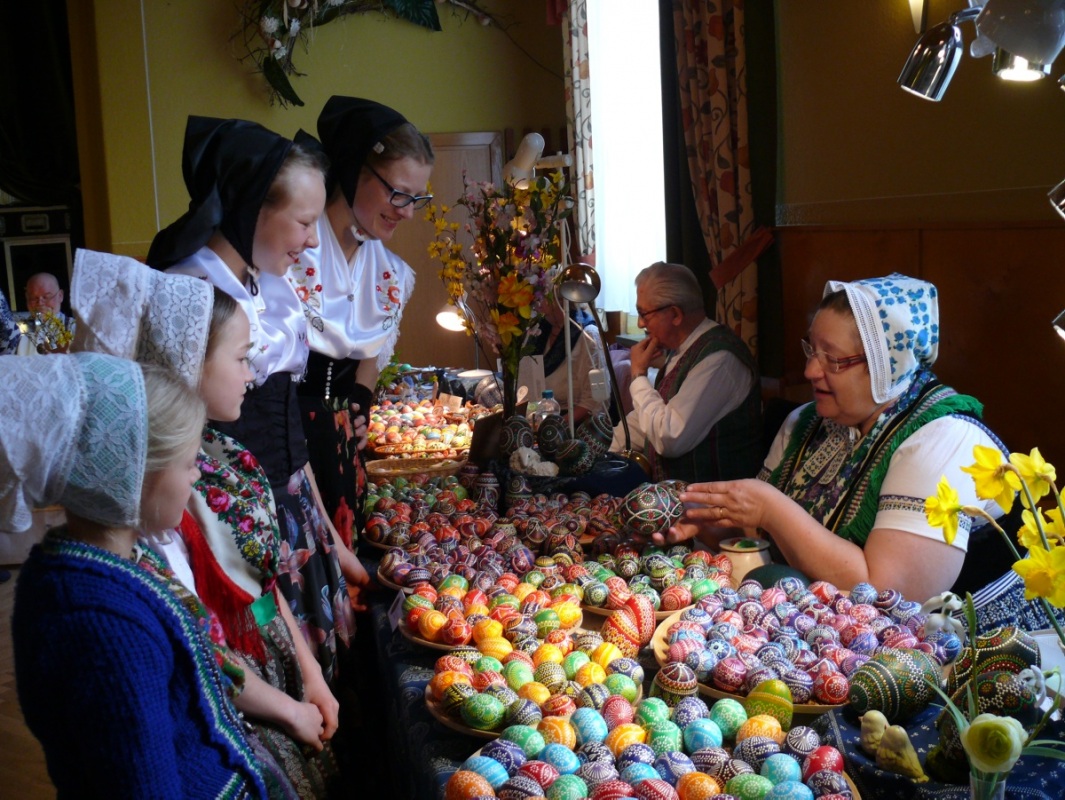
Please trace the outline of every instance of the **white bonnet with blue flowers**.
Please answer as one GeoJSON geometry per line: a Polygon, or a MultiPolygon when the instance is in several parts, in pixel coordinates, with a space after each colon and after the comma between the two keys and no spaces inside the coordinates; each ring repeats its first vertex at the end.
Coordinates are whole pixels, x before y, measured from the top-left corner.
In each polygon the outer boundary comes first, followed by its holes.
{"type": "Polygon", "coordinates": [[[938,357],[939,327],[938,293],[934,284],[897,273],[888,276],[851,282],[830,281],[825,285],[824,295],[844,291],[854,315],[863,345],[870,373],[872,393],[875,402],[882,403],[898,398],[909,386],[919,367],[930,367],[938,357]]]}

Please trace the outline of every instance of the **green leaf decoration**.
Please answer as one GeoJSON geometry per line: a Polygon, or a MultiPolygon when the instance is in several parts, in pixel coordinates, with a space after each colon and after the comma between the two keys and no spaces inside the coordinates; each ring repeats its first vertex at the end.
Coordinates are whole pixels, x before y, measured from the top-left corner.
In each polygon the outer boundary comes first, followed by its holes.
{"type": "Polygon", "coordinates": [[[280,64],[273,57],[265,57],[262,63],[263,74],[271,86],[277,93],[283,103],[290,103],[296,106],[303,106],[304,102],[300,98],[292,87],[280,64]]]}
{"type": "Polygon", "coordinates": [[[1061,744],[1055,740],[1037,740],[1037,742],[1025,747],[1022,751],[1022,755],[1026,756],[1030,755],[1061,760],[1065,760],[1065,752],[1058,748],[1039,746],[1033,746],[1039,743],[1056,744],[1061,744]]]}
{"type": "Polygon", "coordinates": [[[399,17],[434,32],[442,31],[439,18],[434,0],[386,0],[386,5],[399,17]]]}

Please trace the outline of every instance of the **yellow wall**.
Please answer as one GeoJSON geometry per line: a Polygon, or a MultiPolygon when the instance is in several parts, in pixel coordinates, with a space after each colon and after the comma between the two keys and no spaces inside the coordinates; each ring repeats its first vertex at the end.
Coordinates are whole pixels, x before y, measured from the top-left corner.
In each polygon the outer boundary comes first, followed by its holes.
{"type": "MultiPolygon", "coordinates": [[[[900,90],[895,81],[916,38],[907,0],[776,0],[779,142],[777,223],[808,224],[962,221],[1036,221],[1057,219],[1044,197],[1048,189],[1065,177],[1065,97],[1055,84],[1062,65],[1050,77],[1033,84],[1007,83],[991,75],[991,58],[973,59],[966,52],[941,103],[928,102],[900,90]]],[[[943,21],[965,4],[956,0],[928,0],[930,26],[943,21]]],[[[976,34],[971,21],[961,26],[966,49],[976,34]]]]}
{"type": "MultiPolygon", "coordinates": [[[[484,5],[511,23],[506,31],[553,74],[538,66],[498,29],[484,28],[471,19],[463,21],[439,5],[443,32],[435,33],[382,15],[360,15],[336,21],[313,31],[309,52],[298,51],[295,64],[307,77],[294,79],[294,87],[306,104],[302,109],[270,106],[264,82],[249,63],[238,62],[240,35],[235,0],[94,0],[95,41],[73,49],[76,57],[95,48],[96,64],[75,63],[75,72],[99,71],[99,98],[78,81],[79,133],[87,209],[96,209],[87,226],[87,246],[143,257],[157,229],[176,219],[188,206],[179,163],[185,120],[189,114],[252,119],[289,137],[302,127],[313,133],[318,110],[333,93],[369,97],[397,108],[425,132],[451,132],[532,128],[557,130],[565,125],[560,28],[546,26],[543,2],[492,0],[484,5]],[[98,104],[98,122],[88,111],[98,104]],[[99,205],[107,206],[108,214],[99,215],[99,205]]],[[[72,38],[79,41],[92,33],[72,24],[72,38]]]]}

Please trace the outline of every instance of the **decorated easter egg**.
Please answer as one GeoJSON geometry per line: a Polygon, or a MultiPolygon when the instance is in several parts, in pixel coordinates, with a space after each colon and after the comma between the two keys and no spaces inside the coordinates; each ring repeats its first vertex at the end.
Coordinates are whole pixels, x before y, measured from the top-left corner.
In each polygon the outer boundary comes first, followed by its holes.
{"type": "Polygon", "coordinates": [[[671,709],[661,698],[653,697],[648,697],[640,701],[636,708],[635,721],[645,727],[649,727],[654,724],[663,721],[669,720],[671,716],[671,709]]]}
{"type": "Polygon", "coordinates": [[[507,780],[499,789],[495,795],[503,800],[532,800],[543,797],[544,790],[536,780],[527,775],[518,773],[507,780]]]}
{"type": "Polygon", "coordinates": [[[513,776],[517,771],[528,759],[522,747],[515,742],[503,737],[488,742],[481,749],[481,755],[493,758],[505,767],[509,775],[513,776]]]}
{"type": "Polygon", "coordinates": [[[538,704],[526,698],[519,698],[507,706],[505,721],[507,725],[516,725],[537,726],[543,718],[543,712],[538,704]]]}
{"type": "Polygon", "coordinates": [[[609,731],[607,723],[599,711],[586,707],[577,709],[570,718],[570,723],[575,731],[577,745],[582,746],[588,742],[594,741],[601,742],[605,740],[609,731]]]}
{"type": "Polygon", "coordinates": [[[707,800],[722,793],[723,789],[722,784],[712,777],[701,772],[692,772],[684,774],[677,780],[676,789],[680,800],[707,800]]]}
{"type": "Polygon", "coordinates": [[[664,720],[645,726],[647,731],[646,743],[655,751],[656,755],[660,755],[665,752],[682,750],[683,741],[682,732],[676,724],[669,720],[664,720]]]}
{"type": "Polygon", "coordinates": [[[480,774],[471,770],[460,769],[449,778],[445,788],[445,800],[472,800],[479,797],[490,797],[496,795],[493,786],[480,774]]]}
{"type": "Polygon", "coordinates": [[[480,775],[487,780],[493,789],[497,789],[510,777],[503,765],[494,759],[479,755],[474,755],[469,758],[461,765],[460,769],[473,771],[480,775]]]}
{"type": "Polygon", "coordinates": [[[634,785],[635,797],[639,800],[679,800],[679,797],[674,787],[664,780],[660,778],[649,778],[634,785]]]}
{"type": "Polygon", "coordinates": [[[535,440],[531,424],[524,416],[515,415],[508,418],[503,425],[500,440],[500,448],[504,455],[508,457],[519,448],[532,448],[535,440]]]}
{"type": "Polygon", "coordinates": [[[508,741],[518,746],[526,758],[531,759],[536,758],[546,745],[546,741],[537,729],[527,725],[512,725],[505,728],[500,735],[501,740],[508,741]]]}
{"type": "Polygon", "coordinates": [[[635,702],[641,688],[629,676],[622,674],[610,674],[604,678],[603,683],[611,695],[620,695],[630,702],[635,702]]]}
{"type": "Polygon", "coordinates": [[[663,532],[679,519],[683,511],[683,507],[674,493],[655,484],[644,484],[631,492],[623,499],[618,513],[622,525],[631,533],[648,537],[653,534],[663,532]]]}
{"type": "Polygon", "coordinates": [[[679,751],[667,751],[658,755],[653,764],[654,768],[662,778],[675,787],[682,775],[697,771],[691,760],[687,755],[679,751]]]}
{"type": "MultiPolygon", "coordinates": [[[[994,629],[986,634],[976,636],[976,646],[979,651],[980,671],[997,671],[1018,673],[1029,667],[1037,667],[1041,665],[1041,659],[1038,643],[1029,633],[1011,626],[994,629]]],[[[966,646],[962,651],[948,676],[947,693],[952,695],[970,679],[973,666],[973,648],[966,646]]]]}
{"type": "Polygon", "coordinates": [[[632,679],[635,684],[640,685],[644,682],[645,676],[644,670],[637,660],[628,658],[619,658],[614,660],[609,664],[608,671],[611,674],[622,674],[632,679]]]}
{"type": "Polygon", "coordinates": [[[725,789],[727,793],[733,795],[740,800],[763,800],[766,795],[772,789],[773,785],[769,779],[757,774],[740,774],[728,780],[725,789]]]}
{"type": "Polygon", "coordinates": [[[689,754],[708,747],[721,747],[723,740],[723,734],[717,723],[707,717],[694,720],[684,727],[682,732],[685,751],[689,754]]]}
{"type": "Polygon", "coordinates": [[[605,742],[615,757],[628,746],[637,743],[644,743],[648,734],[641,725],[633,723],[621,723],[610,730],[605,742]]]}
{"type": "Polygon", "coordinates": [[[675,706],[685,697],[691,697],[696,694],[698,686],[695,671],[682,662],[669,662],[652,678],[651,697],[659,697],[671,708],[675,706]]]}
{"type": "Polygon", "coordinates": [[[608,415],[602,412],[596,412],[585,419],[577,429],[576,436],[584,441],[595,458],[602,456],[608,451],[613,439],[613,426],[608,415]]]}
{"type": "Polygon", "coordinates": [[[788,780],[774,785],[765,796],[764,800],[814,800],[814,795],[812,790],[800,781],[794,781],[788,780]]]}
{"type": "Polygon", "coordinates": [[[859,716],[870,710],[879,710],[892,723],[907,719],[927,705],[932,697],[933,691],[926,681],[930,678],[938,684],[938,669],[930,672],[928,659],[912,650],[884,650],[874,655],[851,675],[847,702],[859,716]]]}
{"type": "Polygon", "coordinates": [[[738,742],[733,750],[732,756],[749,764],[756,772],[760,770],[763,763],[766,759],[781,752],[780,744],[773,739],[765,736],[750,736],[738,742]]]}
{"type": "Polygon", "coordinates": [[[632,615],[625,608],[614,612],[605,620],[600,631],[605,641],[614,644],[625,658],[633,658],[638,654],[640,646],[640,634],[632,615]]]}
{"type": "Polygon", "coordinates": [[[801,782],[802,771],[799,762],[792,756],[785,753],[776,753],[767,757],[762,761],[759,773],[766,777],[775,785],[790,781],[801,782]]]}
{"type": "Polygon", "coordinates": [[[612,695],[605,700],[600,712],[607,724],[609,730],[612,730],[619,725],[633,722],[635,713],[631,703],[621,695],[612,695]]]}
{"type": "Polygon", "coordinates": [[[736,700],[729,698],[723,698],[716,701],[710,709],[710,719],[716,723],[726,739],[734,739],[737,732],[743,723],[747,721],[747,715],[743,706],[736,700]]]}
{"type": "Polygon", "coordinates": [[[805,778],[805,783],[811,790],[815,797],[824,797],[828,795],[852,796],[842,772],[826,769],[813,773],[805,778]]]}
{"type": "Polygon", "coordinates": [[[461,708],[461,716],[464,723],[470,727],[479,730],[494,730],[503,722],[506,712],[504,705],[496,698],[486,694],[477,694],[465,700],[461,708]]]}
{"type": "Polygon", "coordinates": [[[742,660],[734,655],[719,660],[711,672],[711,679],[714,687],[728,693],[736,693],[740,691],[747,676],[748,668],[742,660]]]}
{"type": "Polygon", "coordinates": [[[575,774],[563,774],[548,786],[546,792],[547,800],[580,800],[588,797],[588,787],[584,780],[575,774]]]}
{"type": "Polygon", "coordinates": [[[737,744],[750,737],[766,737],[780,744],[784,741],[785,735],[778,719],[769,715],[756,715],[748,718],[740,727],[735,734],[737,744]]]}
{"type": "Polygon", "coordinates": [[[555,460],[563,474],[574,476],[587,473],[594,464],[595,458],[584,441],[580,439],[570,439],[561,445],[555,455],[555,460]]]}
{"type": "Polygon", "coordinates": [[[559,414],[550,414],[541,419],[536,434],[536,443],[542,455],[550,460],[554,459],[562,445],[570,438],[568,425],[559,414]]]}
{"type": "Polygon", "coordinates": [[[633,796],[633,788],[627,783],[619,778],[612,780],[607,780],[593,787],[589,796],[592,800],[626,800],[633,796]]]}
{"type": "Polygon", "coordinates": [[[554,767],[562,775],[574,774],[580,766],[580,760],[570,748],[562,744],[554,743],[548,743],[541,752],[538,758],[554,767]]]}
{"type": "Polygon", "coordinates": [[[709,717],[709,709],[704,700],[697,695],[681,698],[681,700],[671,709],[671,719],[683,729],[694,720],[709,717]]]}
{"type": "Polygon", "coordinates": [[[644,743],[634,743],[625,747],[616,757],[616,765],[620,771],[631,765],[636,764],[652,765],[657,757],[652,748],[644,743]]]}
{"type": "MultiPolygon", "coordinates": [[[[965,685],[959,687],[951,698],[958,708],[966,708],[968,703],[968,692],[971,685],[973,699],[976,704],[976,715],[987,713],[1014,717],[1030,730],[1037,720],[1039,696],[1033,685],[1019,675],[1006,671],[985,671],[965,685]]],[[[939,751],[948,759],[962,762],[965,758],[957,728],[952,715],[944,709],[937,718],[936,725],[939,731],[939,751]]]]}
{"type": "Polygon", "coordinates": [[[811,728],[807,726],[796,726],[787,732],[782,748],[783,753],[791,755],[801,762],[822,744],[820,736],[811,728]]]}
{"type": "Polygon", "coordinates": [[[793,704],[791,691],[783,681],[778,679],[771,679],[757,684],[744,701],[744,706],[748,716],[767,715],[775,717],[785,731],[790,729],[793,717],[793,704]]]}
{"type": "Polygon", "coordinates": [[[545,716],[536,728],[542,734],[547,744],[559,744],[571,749],[575,748],[577,741],[577,733],[567,717],[559,716],[545,716]]]}
{"type": "Polygon", "coordinates": [[[842,774],[844,767],[844,759],[839,750],[829,745],[822,745],[804,759],[802,766],[802,776],[804,781],[809,782],[811,775],[821,771],[831,771],[842,774]]]}

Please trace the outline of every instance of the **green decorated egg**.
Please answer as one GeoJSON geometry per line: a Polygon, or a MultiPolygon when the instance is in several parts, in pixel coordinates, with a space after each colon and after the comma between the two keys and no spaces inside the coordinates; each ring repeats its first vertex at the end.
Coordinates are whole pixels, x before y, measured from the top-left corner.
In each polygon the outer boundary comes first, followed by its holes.
{"type": "Polygon", "coordinates": [[[785,683],[777,678],[760,682],[748,695],[744,703],[746,714],[750,717],[758,715],[767,715],[776,718],[784,731],[789,730],[792,723],[794,707],[791,691],[785,683]]]}
{"type": "Polygon", "coordinates": [[[906,719],[927,706],[934,693],[928,682],[929,678],[938,683],[939,677],[937,671],[923,653],[911,650],[886,650],[876,654],[851,675],[848,704],[859,716],[870,710],[879,710],[892,723],[906,719]]]}
{"type": "Polygon", "coordinates": [[[500,738],[510,741],[518,745],[529,759],[535,759],[546,746],[546,742],[542,734],[534,728],[526,725],[513,725],[504,729],[501,733],[500,738]]]}
{"type": "Polygon", "coordinates": [[[773,787],[773,783],[769,778],[756,774],[747,773],[735,776],[726,783],[726,792],[741,800],[763,800],[773,787]]]}
{"type": "Polygon", "coordinates": [[[478,694],[466,699],[461,708],[461,716],[464,723],[474,729],[487,731],[496,729],[503,721],[506,711],[505,707],[501,701],[489,694],[478,694]]]}
{"type": "Polygon", "coordinates": [[[710,710],[710,719],[716,723],[726,739],[733,739],[739,729],[747,720],[748,716],[743,706],[736,700],[729,698],[723,698],[716,701],[710,710]]]}

